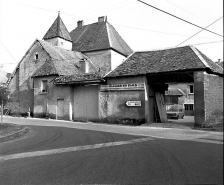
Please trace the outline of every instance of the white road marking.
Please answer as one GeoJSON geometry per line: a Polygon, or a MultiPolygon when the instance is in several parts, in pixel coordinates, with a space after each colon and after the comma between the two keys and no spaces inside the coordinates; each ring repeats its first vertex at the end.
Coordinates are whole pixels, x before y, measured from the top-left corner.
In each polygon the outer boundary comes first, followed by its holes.
{"type": "Polygon", "coordinates": [[[0,162],[3,161],[15,159],[19,159],[32,157],[45,156],[49,155],[65,153],[70,152],[80,151],[84,150],[101,148],[113,146],[117,146],[122,145],[136,143],[143,142],[151,140],[153,140],[153,139],[148,137],[146,138],[135,139],[127,141],[123,141],[104,143],[92,145],[80,146],[64,148],[54,149],[50,150],[38,151],[22,153],[17,154],[13,154],[2,156],[0,156],[0,162]]]}

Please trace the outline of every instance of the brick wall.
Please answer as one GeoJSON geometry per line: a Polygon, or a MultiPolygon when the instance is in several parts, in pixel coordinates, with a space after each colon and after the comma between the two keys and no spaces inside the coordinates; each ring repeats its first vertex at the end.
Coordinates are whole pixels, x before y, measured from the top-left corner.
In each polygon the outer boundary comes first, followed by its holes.
{"type": "Polygon", "coordinates": [[[206,74],[208,73],[201,71],[203,72],[195,72],[194,75],[194,94],[195,122],[195,126],[202,127],[208,127],[215,124],[222,123],[223,125],[223,77],[221,77],[216,75],[206,74]]]}
{"type": "Polygon", "coordinates": [[[221,123],[223,124],[223,77],[222,77],[215,75],[206,74],[205,77],[205,114],[206,118],[205,123],[207,126],[216,124],[221,123]]]}

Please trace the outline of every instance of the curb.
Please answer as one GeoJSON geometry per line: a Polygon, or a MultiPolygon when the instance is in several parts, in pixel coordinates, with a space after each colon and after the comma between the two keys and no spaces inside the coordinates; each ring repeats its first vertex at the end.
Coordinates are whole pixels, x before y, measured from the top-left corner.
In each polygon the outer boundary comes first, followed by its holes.
{"type": "Polygon", "coordinates": [[[29,132],[29,128],[26,127],[24,128],[23,129],[12,134],[7,135],[0,138],[0,143],[5,141],[12,140],[15,138],[18,138],[24,135],[25,133],[29,132]]]}

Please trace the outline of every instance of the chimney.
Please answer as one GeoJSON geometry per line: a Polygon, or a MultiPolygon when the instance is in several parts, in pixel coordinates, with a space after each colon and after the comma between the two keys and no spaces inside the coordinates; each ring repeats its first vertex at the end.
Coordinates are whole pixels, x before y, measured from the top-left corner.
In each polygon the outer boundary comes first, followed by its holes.
{"type": "Polygon", "coordinates": [[[107,16],[100,16],[102,17],[98,17],[98,23],[106,22],[107,20],[107,16]]]}
{"type": "Polygon", "coordinates": [[[88,62],[87,62],[83,59],[82,59],[79,61],[80,65],[80,70],[84,73],[89,73],[89,67],[88,62]]]}
{"type": "Polygon", "coordinates": [[[77,27],[82,27],[84,25],[84,21],[82,20],[81,20],[77,22],[77,27]]]}

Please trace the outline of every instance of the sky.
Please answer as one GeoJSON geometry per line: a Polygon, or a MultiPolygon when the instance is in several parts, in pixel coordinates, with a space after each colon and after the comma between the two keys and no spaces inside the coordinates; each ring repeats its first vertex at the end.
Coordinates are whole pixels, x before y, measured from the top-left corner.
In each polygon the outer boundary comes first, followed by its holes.
{"type": "Polygon", "coordinates": [[[135,51],[145,51],[169,48],[175,47],[184,42],[179,46],[193,45],[208,57],[215,62],[219,59],[223,60],[223,0],[141,0],[152,6],[146,5],[136,0],[44,0],[0,0],[0,68],[9,73],[13,72],[16,66],[36,39],[42,39],[45,34],[58,16],[58,11],[60,11],[60,15],[69,32],[77,27],[77,21],[83,20],[85,25],[93,23],[98,21],[98,17],[103,16],[107,16],[108,21],[118,32],[131,48],[135,51]],[[183,21],[151,7],[155,7],[184,20],[183,21]],[[201,32],[188,40],[187,39],[200,31],[201,32]],[[200,28],[205,28],[210,31],[203,30],[200,28]]]}

